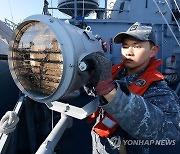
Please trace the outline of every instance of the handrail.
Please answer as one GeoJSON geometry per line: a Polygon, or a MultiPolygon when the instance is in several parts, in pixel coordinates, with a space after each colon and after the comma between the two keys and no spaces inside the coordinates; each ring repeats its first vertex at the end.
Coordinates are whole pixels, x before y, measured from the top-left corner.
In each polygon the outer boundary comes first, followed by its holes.
{"type": "MultiPolygon", "coordinates": [[[[0,152],[1,154],[5,154],[6,153],[6,149],[8,146],[6,145],[8,145],[10,140],[12,136],[11,133],[9,134],[0,134],[0,152]]],[[[23,104],[23,99],[24,101],[25,96],[21,96],[17,102],[13,110],[14,110],[17,115],[19,116],[21,112],[23,104]]]]}
{"type": "Polygon", "coordinates": [[[11,21],[5,18],[5,22],[4,22],[7,26],[13,30],[17,27],[17,23],[16,25],[13,21],[11,21]]]}
{"type": "Polygon", "coordinates": [[[178,22],[169,4],[167,0],[164,1],[166,2],[169,9],[172,14],[172,16],[173,16],[176,23],[178,27],[179,32],[180,31],[180,27],[178,22]]]}
{"type": "Polygon", "coordinates": [[[177,0],[174,0],[174,2],[177,8],[179,13],[180,13],[180,9],[176,1],[177,0]]]}
{"type": "Polygon", "coordinates": [[[155,4],[162,16],[167,25],[170,30],[178,45],[180,46],[180,43],[174,33],[167,20],[162,12],[160,8],[155,0],[153,0],[155,4]]]}

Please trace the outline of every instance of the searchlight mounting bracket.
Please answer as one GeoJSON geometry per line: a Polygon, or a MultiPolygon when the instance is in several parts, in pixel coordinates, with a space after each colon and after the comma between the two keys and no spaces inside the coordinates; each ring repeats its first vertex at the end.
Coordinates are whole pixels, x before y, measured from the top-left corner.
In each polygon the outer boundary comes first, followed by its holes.
{"type": "Polygon", "coordinates": [[[56,111],[69,116],[79,119],[81,119],[81,120],[87,117],[91,114],[97,110],[98,106],[98,104],[99,104],[97,99],[94,99],[83,107],[81,108],[74,106],[71,105],[67,103],[57,102],[59,101],[54,101],[49,103],[45,103],[49,109],[54,110],[52,111],[56,111]]]}

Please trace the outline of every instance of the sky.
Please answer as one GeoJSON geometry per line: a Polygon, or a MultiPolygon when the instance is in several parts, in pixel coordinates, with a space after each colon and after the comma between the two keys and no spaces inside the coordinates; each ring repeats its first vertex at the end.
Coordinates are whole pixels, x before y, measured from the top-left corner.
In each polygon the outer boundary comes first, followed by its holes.
{"type": "MultiPolygon", "coordinates": [[[[42,14],[43,7],[44,3],[44,0],[0,0],[0,20],[3,21],[5,20],[5,18],[9,20],[15,22],[13,23],[17,24],[23,21],[26,17],[36,14],[42,14]]],[[[62,18],[63,17],[68,17],[59,11],[57,10],[50,10],[48,11],[52,14],[53,12],[53,16],[56,17],[62,18]]],[[[57,7],[58,3],[58,0],[48,0],[49,4],[49,7],[57,7]]],[[[103,2],[100,0],[101,4],[103,2]]]]}
{"type": "MultiPolygon", "coordinates": [[[[18,23],[22,22],[26,17],[36,14],[42,14],[43,7],[44,3],[44,0],[0,0],[0,20],[3,21],[5,20],[5,18],[12,21],[17,24],[18,23]]],[[[49,4],[49,7],[57,7],[58,1],[59,0],[48,0],[49,4]]],[[[57,10],[53,10],[53,16],[58,17],[65,16],[57,10]]],[[[50,10],[49,11],[52,15],[52,10],[50,10]]]]}

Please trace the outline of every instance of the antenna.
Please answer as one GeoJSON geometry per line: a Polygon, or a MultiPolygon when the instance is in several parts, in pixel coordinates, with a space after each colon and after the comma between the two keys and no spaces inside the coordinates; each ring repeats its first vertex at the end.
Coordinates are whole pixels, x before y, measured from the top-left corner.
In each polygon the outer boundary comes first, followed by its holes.
{"type": "Polygon", "coordinates": [[[11,18],[12,22],[13,21],[13,17],[11,8],[11,4],[10,4],[9,0],[8,0],[10,11],[12,20],[11,18]]]}

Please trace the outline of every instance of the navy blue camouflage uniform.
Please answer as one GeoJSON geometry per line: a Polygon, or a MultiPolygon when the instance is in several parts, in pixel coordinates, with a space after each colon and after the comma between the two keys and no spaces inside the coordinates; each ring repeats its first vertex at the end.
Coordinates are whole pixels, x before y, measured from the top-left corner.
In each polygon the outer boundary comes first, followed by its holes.
{"type": "MultiPolygon", "coordinates": [[[[140,71],[133,75],[129,76],[125,76],[125,67],[117,75],[115,80],[117,87],[117,92],[115,96],[112,101],[105,105],[100,101],[101,113],[97,119],[97,123],[101,117],[102,118],[104,111],[105,111],[114,117],[118,122],[120,126],[109,138],[103,138],[98,135],[93,131],[91,132],[93,141],[93,154],[118,154],[122,140],[169,140],[180,140],[180,106],[179,99],[173,90],[169,88],[167,84],[164,80],[152,83],[143,96],[136,95],[130,92],[127,88],[131,83],[137,79],[137,78],[145,69],[140,71]]],[[[127,145],[126,148],[127,154],[137,154],[135,153],[144,154],[149,154],[149,146],[145,145],[135,146],[127,145]]]]}

